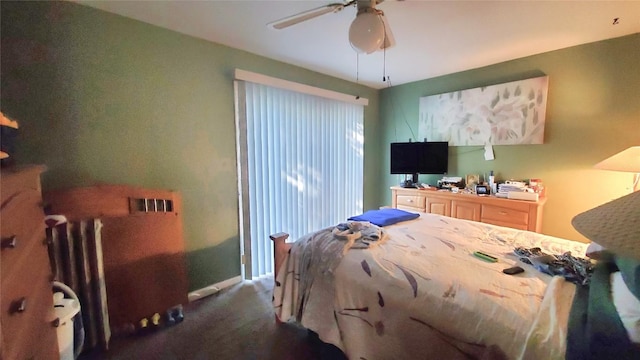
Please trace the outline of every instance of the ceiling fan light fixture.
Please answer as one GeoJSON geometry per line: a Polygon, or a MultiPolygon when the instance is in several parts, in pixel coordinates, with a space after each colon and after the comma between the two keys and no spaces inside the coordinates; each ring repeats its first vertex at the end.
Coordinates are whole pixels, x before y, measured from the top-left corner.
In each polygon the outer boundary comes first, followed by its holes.
{"type": "Polygon", "coordinates": [[[381,48],[385,37],[385,32],[384,25],[376,10],[372,8],[368,8],[360,10],[352,23],[349,30],[349,40],[351,45],[357,52],[369,54],[381,48]]]}

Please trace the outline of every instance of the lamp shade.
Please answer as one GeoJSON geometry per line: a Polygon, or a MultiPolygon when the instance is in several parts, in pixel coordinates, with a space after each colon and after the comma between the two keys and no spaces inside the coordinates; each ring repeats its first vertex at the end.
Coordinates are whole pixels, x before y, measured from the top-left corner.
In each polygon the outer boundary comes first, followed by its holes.
{"type": "Polygon", "coordinates": [[[640,146],[632,146],[623,151],[616,154],[596,164],[594,168],[598,169],[628,172],[640,173],[640,146]]]}
{"type": "Polygon", "coordinates": [[[640,190],[627,195],[586,211],[575,216],[572,220],[572,224],[575,229],[592,241],[603,246],[614,253],[629,257],[640,259],[640,210],[640,190]]]}
{"type": "Polygon", "coordinates": [[[369,54],[381,48],[385,35],[384,24],[375,10],[369,8],[359,12],[349,28],[349,40],[352,46],[357,52],[369,54]]]}

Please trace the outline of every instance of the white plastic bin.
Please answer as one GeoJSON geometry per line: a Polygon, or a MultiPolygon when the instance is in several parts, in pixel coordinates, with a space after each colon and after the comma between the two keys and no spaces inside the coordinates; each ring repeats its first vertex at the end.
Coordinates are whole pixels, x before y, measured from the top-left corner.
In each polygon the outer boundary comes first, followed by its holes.
{"type": "Polygon", "coordinates": [[[54,309],[56,317],[60,320],[59,326],[57,329],[57,334],[60,357],[60,360],[74,360],[74,329],[73,318],[80,310],[80,305],[77,300],[65,298],[63,292],[57,292],[53,294],[54,302],[54,309]]]}

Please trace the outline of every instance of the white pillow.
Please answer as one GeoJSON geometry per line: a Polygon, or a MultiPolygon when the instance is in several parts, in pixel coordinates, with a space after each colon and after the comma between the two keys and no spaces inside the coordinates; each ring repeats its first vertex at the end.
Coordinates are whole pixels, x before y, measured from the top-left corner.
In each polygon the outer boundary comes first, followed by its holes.
{"type": "Polygon", "coordinates": [[[626,330],[630,340],[635,343],[640,343],[640,300],[638,300],[628,288],[624,281],[620,272],[619,271],[611,274],[610,280],[613,302],[616,308],[618,314],[626,330]]]}

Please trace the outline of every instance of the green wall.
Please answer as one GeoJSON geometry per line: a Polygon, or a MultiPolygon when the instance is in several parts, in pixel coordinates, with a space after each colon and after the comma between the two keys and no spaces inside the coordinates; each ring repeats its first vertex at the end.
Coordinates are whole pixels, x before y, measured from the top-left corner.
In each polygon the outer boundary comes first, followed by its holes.
{"type": "MultiPolygon", "coordinates": [[[[631,189],[632,177],[630,173],[596,170],[592,168],[596,163],[632,145],[640,145],[640,33],[628,36],[559,50],[467,71],[388,88],[381,91],[380,110],[383,138],[382,174],[384,178],[379,189],[388,205],[391,201],[389,187],[400,183],[397,176],[388,174],[389,160],[389,143],[418,137],[418,120],[419,98],[424,96],[548,75],[549,83],[544,145],[494,146],[495,160],[485,162],[482,147],[472,146],[450,147],[450,175],[482,174],[494,169],[497,180],[541,178],[548,192],[543,218],[543,232],[550,235],[586,241],[570,224],[571,219],[578,213],[628,193],[631,189]]],[[[438,177],[423,176],[420,181],[434,184],[438,177]]]]}
{"type": "MultiPolygon", "coordinates": [[[[544,145],[494,146],[496,161],[484,161],[480,147],[452,147],[451,152],[451,176],[495,170],[498,179],[537,177],[543,179],[549,197],[545,208],[543,233],[582,240],[569,224],[573,215],[628,192],[632,175],[591,169],[595,163],[627,147],[640,144],[640,34],[580,46],[390,88],[379,91],[224,46],[68,2],[1,2],[1,110],[21,123],[17,163],[43,163],[50,169],[43,175],[44,190],[108,183],[179,190],[183,195],[185,232],[190,286],[193,290],[240,275],[233,79],[233,70],[238,68],[368,98],[371,104],[365,108],[365,210],[390,203],[389,188],[400,180],[388,174],[388,144],[417,136],[418,99],[422,96],[546,75],[550,78],[544,145]]],[[[435,178],[423,177],[422,181],[435,182],[435,178]]]]}
{"type": "Polygon", "coordinates": [[[283,63],[69,2],[1,2],[1,111],[20,122],[21,128],[15,160],[19,163],[40,163],[49,167],[43,178],[44,190],[109,183],[178,190],[182,193],[188,270],[191,291],[240,275],[240,263],[233,80],[234,69],[239,68],[289,80],[368,98],[371,104],[365,108],[365,208],[378,206],[380,182],[378,91],[283,63]]]}

